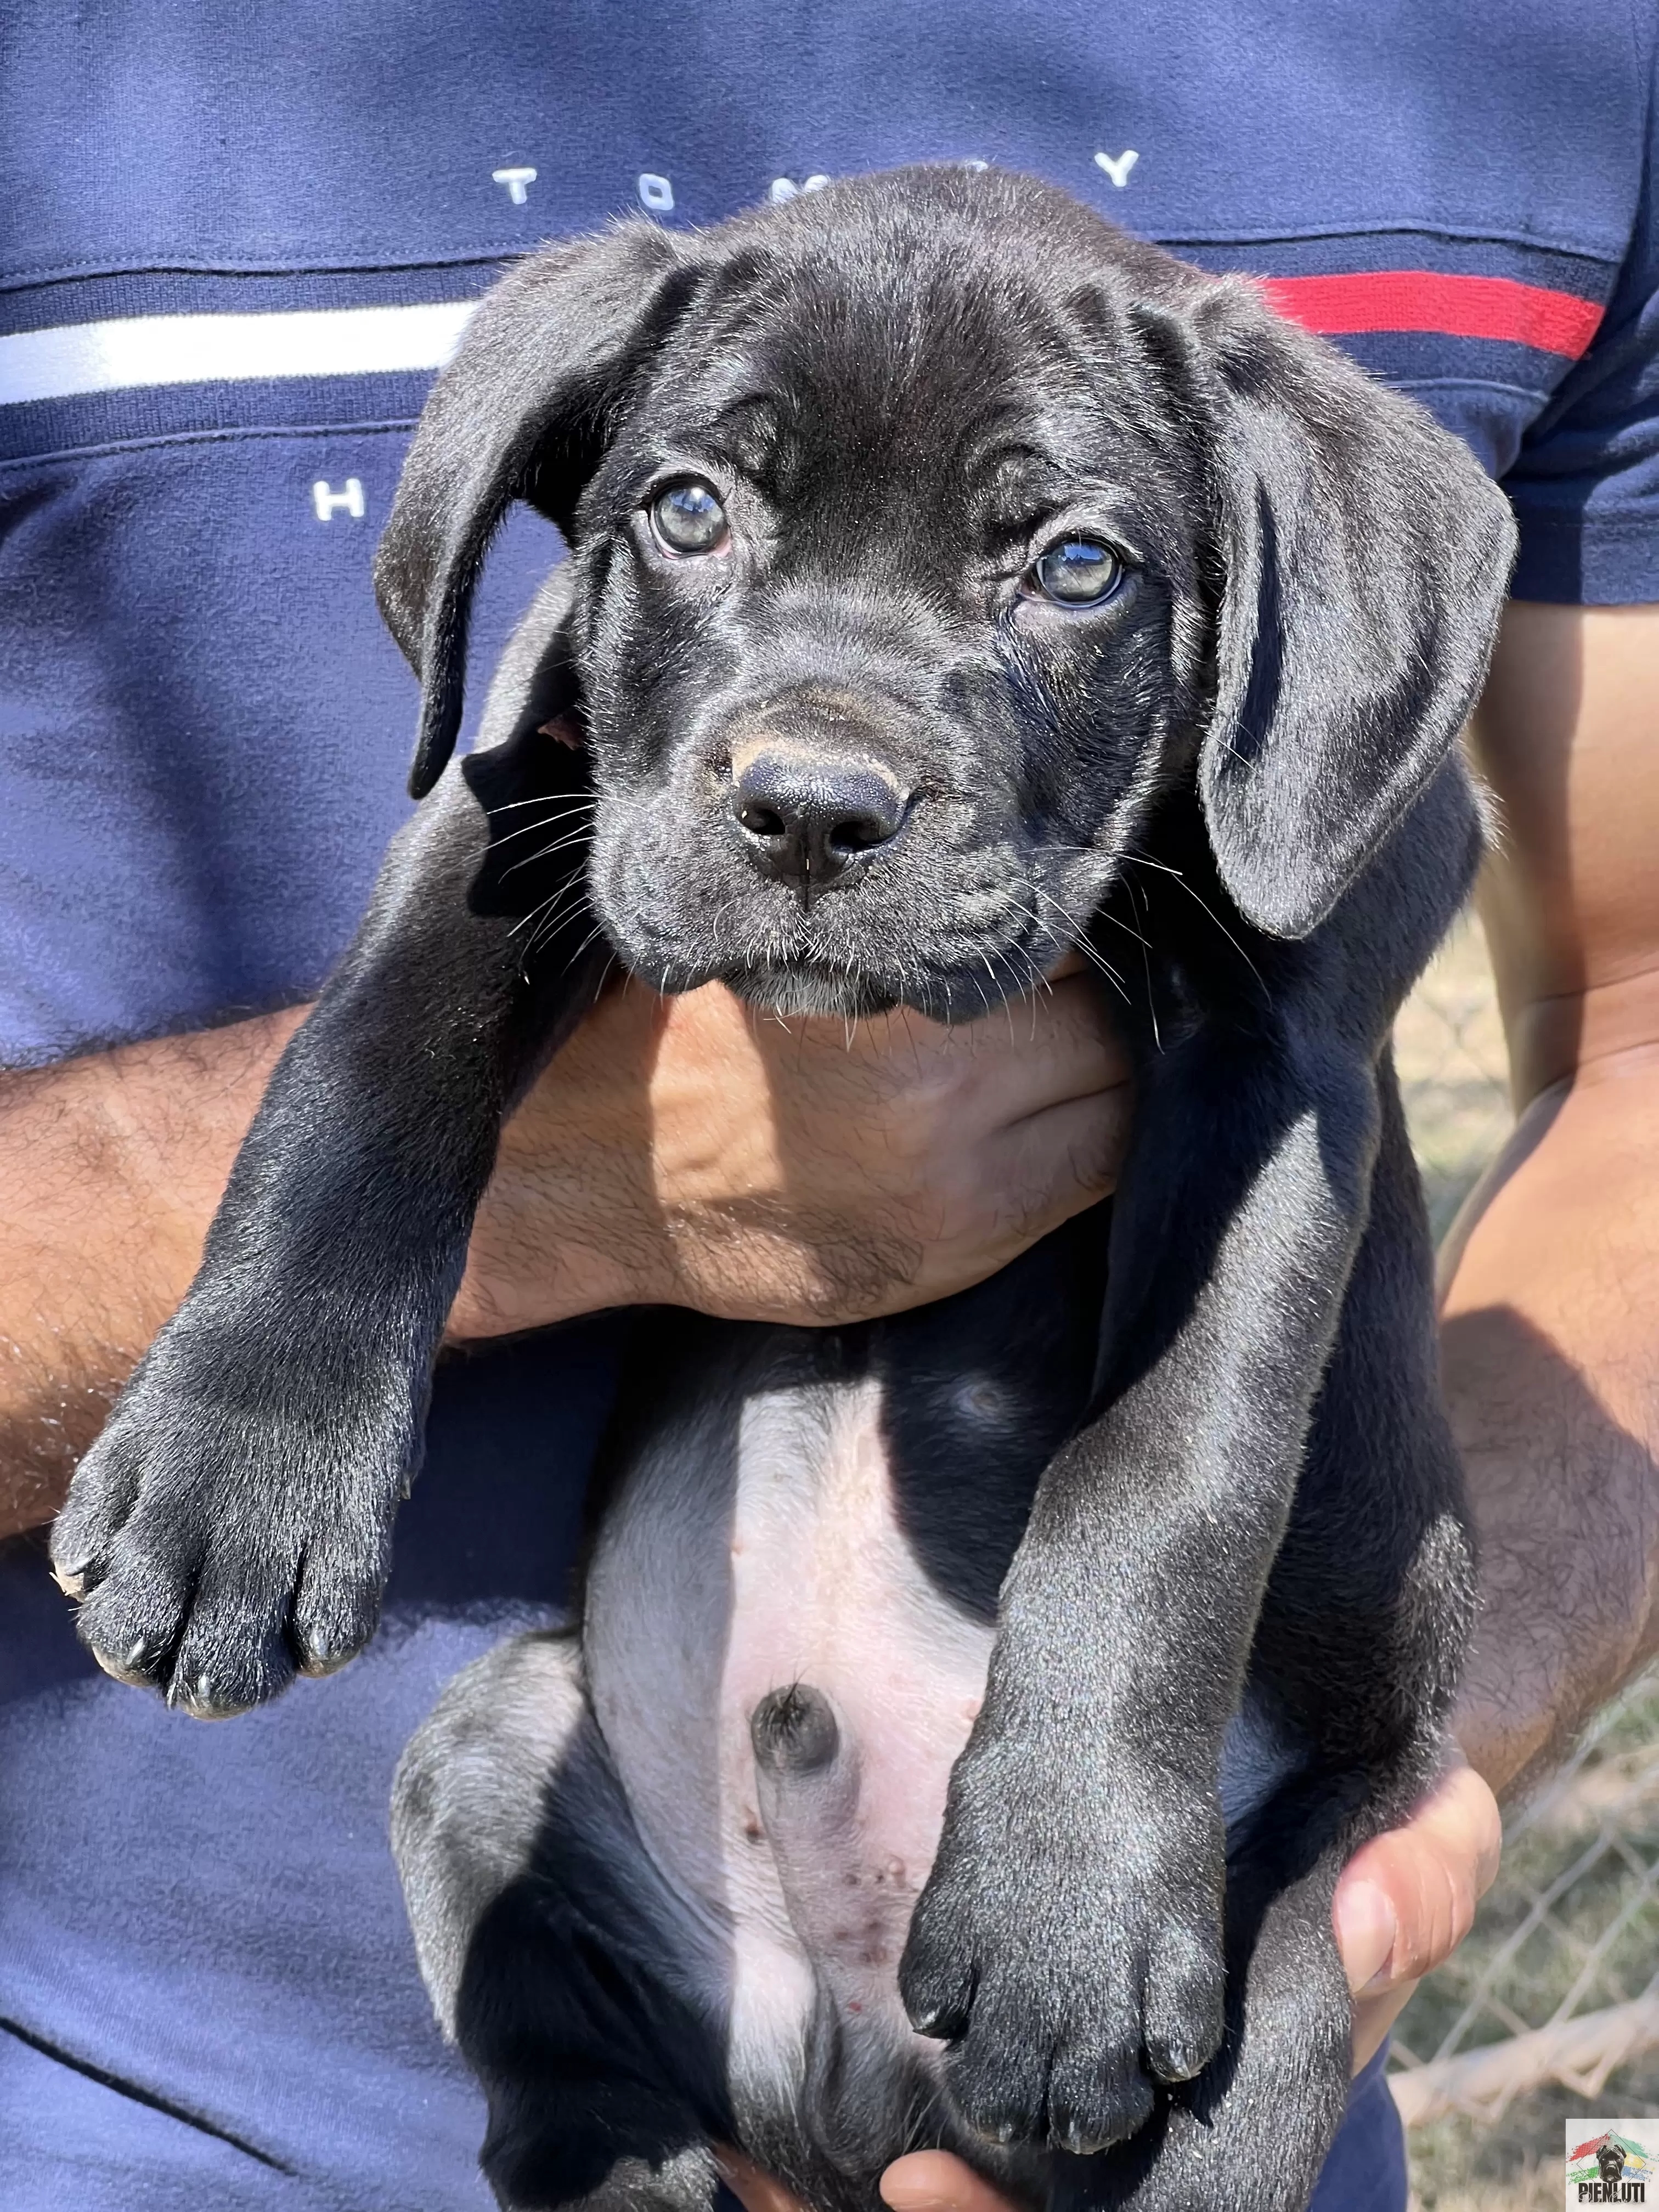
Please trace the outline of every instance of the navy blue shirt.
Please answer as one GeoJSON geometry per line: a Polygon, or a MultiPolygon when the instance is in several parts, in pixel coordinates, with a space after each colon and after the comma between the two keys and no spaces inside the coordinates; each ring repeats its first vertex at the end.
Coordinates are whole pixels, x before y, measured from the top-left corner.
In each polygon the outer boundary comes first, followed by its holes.
{"type": "MultiPolygon", "coordinates": [[[[759,6],[662,0],[413,0],[250,5],[250,0],[37,0],[0,22],[0,1061],[30,1060],[266,1007],[313,989],[347,935],[400,813],[414,685],[374,612],[368,568],[413,419],[459,318],[511,254],[628,210],[696,224],[829,174],[921,158],[989,159],[1041,173],[1206,265],[1273,277],[1281,301],[1432,407],[1507,484],[1522,521],[1519,593],[1566,601],[1659,599],[1659,258],[1650,215],[1653,9],[1626,0],[1516,0],[1468,9],[1431,0],[944,0],[759,6]]],[[[493,565],[478,641],[487,653],[550,554],[549,533],[523,517],[493,565]]]]}
{"type": "MultiPolygon", "coordinates": [[[[1429,404],[1505,483],[1521,519],[1520,594],[1586,604],[1659,599],[1659,263],[1651,214],[1655,14],[1645,0],[1514,0],[1462,10],[1425,0],[844,0],[844,4],[518,0],[40,0],[0,13],[0,1063],[24,1064],[269,1008],[313,991],[349,933],[403,799],[416,690],[374,611],[368,567],[414,416],[471,302],[513,255],[626,210],[696,224],[838,173],[921,159],[988,160],[1038,173],[1207,267],[1258,274],[1281,306],[1429,404]]],[[[397,1749],[449,1672],[562,1590],[586,1464],[610,1386],[615,1330],[599,1322],[466,1364],[440,1383],[431,1459],[402,1524],[386,1632],[353,1668],[225,1729],[204,1729],[95,1674],[30,1541],[0,1554],[0,2198],[10,2212],[61,2207],[479,2207],[477,2100],[428,2021],[385,1851],[386,1798],[397,1749]]],[[[557,548],[547,526],[521,514],[492,562],[475,631],[486,659],[557,548]]],[[[1398,2144],[1375,2115],[1322,2212],[1403,2203],[1398,2144]]]]}

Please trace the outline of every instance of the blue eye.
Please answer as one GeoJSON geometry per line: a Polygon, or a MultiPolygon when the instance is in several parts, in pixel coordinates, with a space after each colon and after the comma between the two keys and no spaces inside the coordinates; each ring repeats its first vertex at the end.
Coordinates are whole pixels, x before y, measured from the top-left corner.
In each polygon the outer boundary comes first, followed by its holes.
{"type": "Polygon", "coordinates": [[[658,495],[649,508],[653,529],[660,544],[678,555],[705,554],[719,550],[727,539],[728,526],[724,507],[712,486],[700,480],[689,479],[668,488],[658,495]]]}
{"type": "Polygon", "coordinates": [[[1097,541],[1079,538],[1064,539],[1049,547],[1036,561],[1030,574],[1040,593],[1056,604],[1071,608],[1099,605],[1112,595],[1124,574],[1123,563],[1110,548],[1097,541]]]}

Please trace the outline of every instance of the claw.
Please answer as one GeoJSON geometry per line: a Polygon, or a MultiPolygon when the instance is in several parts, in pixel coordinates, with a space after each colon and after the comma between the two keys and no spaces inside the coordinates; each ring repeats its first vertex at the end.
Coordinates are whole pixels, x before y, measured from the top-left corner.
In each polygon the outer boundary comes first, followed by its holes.
{"type": "Polygon", "coordinates": [[[154,1687],[152,1669],[154,1662],[149,1644],[141,1640],[133,1644],[125,1656],[117,1659],[94,1644],[87,1646],[99,1667],[113,1679],[132,1686],[154,1687]]]}
{"type": "Polygon", "coordinates": [[[1168,2084],[1176,2084],[1194,2079],[1203,2069],[1207,2059],[1194,2049],[1184,2047],[1165,2048],[1152,2057],[1152,2069],[1159,2080],[1168,2084]]]}
{"type": "Polygon", "coordinates": [[[1005,2120],[988,2125],[972,2124],[973,2131],[981,2140],[992,2148],[1005,2148],[1010,2146],[1015,2139],[1016,2131],[1012,2123],[1005,2120]]]}
{"type": "Polygon", "coordinates": [[[223,1701],[217,1697],[206,1675],[198,1674],[191,1681],[182,1682],[176,1678],[167,1693],[167,1705],[198,1720],[211,1721],[232,1717],[247,1710],[247,1706],[240,1703],[223,1701]]]}
{"type": "Polygon", "coordinates": [[[1075,2156],[1088,2157],[1096,2155],[1110,2148],[1118,2138],[1114,2136],[1097,2137],[1073,2122],[1058,2139],[1057,2147],[1075,2156]]]}

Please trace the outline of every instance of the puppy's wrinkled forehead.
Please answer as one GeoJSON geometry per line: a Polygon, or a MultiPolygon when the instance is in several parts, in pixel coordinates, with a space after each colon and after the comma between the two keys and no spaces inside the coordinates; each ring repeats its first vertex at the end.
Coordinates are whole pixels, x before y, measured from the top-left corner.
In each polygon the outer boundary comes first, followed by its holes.
{"type": "Polygon", "coordinates": [[[619,495],[663,466],[700,465],[742,477],[779,513],[812,525],[816,546],[865,565],[914,536],[919,521],[938,532],[940,566],[958,566],[965,552],[989,556],[1087,486],[1146,498],[1157,459],[1127,400],[1135,380],[1134,362],[1060,294],[1003,268],[970,236],[941,253],[935,240],[893,240],[883,254],[746,253],[710,275],[704,295],[684,319],[630,410],[629,435],[616,442],[594,490],[600,500],[619,495]]]}

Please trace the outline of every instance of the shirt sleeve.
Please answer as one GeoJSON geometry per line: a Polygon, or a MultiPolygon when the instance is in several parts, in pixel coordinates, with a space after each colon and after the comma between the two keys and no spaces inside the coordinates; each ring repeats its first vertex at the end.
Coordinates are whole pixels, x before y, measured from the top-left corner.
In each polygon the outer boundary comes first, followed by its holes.
{"type": "Polygon", "coordinates": [[[1515,598],[1564,604],[1618,605],[1659,600],[1659,103],[1654,91],[1654,29],[1649,23],[1647,145],[1642,185],[1628,251],[1595,340],[1528,432],[1504,483],[1518,519],[1520,549],[1511,590],[1515,598]]]}

